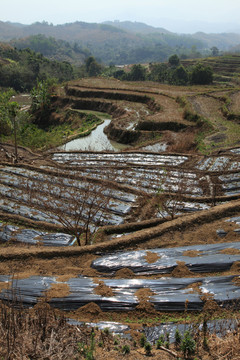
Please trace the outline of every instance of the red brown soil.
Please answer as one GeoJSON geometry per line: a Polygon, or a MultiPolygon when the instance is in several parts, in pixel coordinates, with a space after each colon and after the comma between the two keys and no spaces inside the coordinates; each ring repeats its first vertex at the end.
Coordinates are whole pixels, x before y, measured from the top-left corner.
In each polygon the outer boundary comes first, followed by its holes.
{"type": "Polygon", "coordinates": [[[202,252],[193,250],[189,250],[184,252],[183,253],[182,255],[184,256],[191,257],[196,257],[201,255],[201,253],[202,252]]]}
{"type": "Polygon", "coordinates": [[[47,299],[58,298],[67,297],[70,293],[69,285],[64,283],[55,283],[57,284],[52,284],[50,289],[45,292],[45,295],[47,299]]]}
{"type": "Polygon", "coordinates": [[[146,314],[155,314],[157,313],[155,309],[153,304],[148,301],[142,300],[136,307],[136,312],[140,313],[141,315],[146,316],[146,314]]]}
{"type": "Polygon", "coordinates": [[[233,263],[230,270],[231,271],[238,274],[239,272],[240,274],[240,261],[237,261],[233,263]]]}
{"type": "Polygon", "coordinates": [[[221,253],[229,255],[236,255],[240,254],[240,250],[238,249],[231,248],[227,248],[222,250],[221,249],[221,253]]]}
{"type": "Polygon", "coordinates": [[[233,278],[232,283],[233,281],[234,285],[239,286],[240,288],[240,278],[238,275],[237,277],[233,278]]]}
{"type": "Polygon", "coordinates": [[[149,302],[150,297],[155,295],[155,293],[151,290],[148,288],[141,288],[135,292],[135,295],[138,297],[139,303],[136,307],[136,311],[140,313],[141,314],[155,314],[156,312],[156,311],[153,304],[149,302]]]}
{"type": "Polygon", "coordinates": [[[96,271],[90,267],[92,262],[96,257],[95,255],[91,254],[85,254],[78,257],[60,257],[53,259],[38,259],[37,261],[33,258],[28,259],[24,259],[16,261],[13,260],[9,261],[0,261],[0,272],[2,275],[6,274],[14,274],[15,277],[20,278],[26,278],[33,275],[52,276],[60,276],[64,275],[68,279],[82,274],[83,275],[89,274],[89,276],[96,275],[96,271]]]}
{"type": "Polygon", "coordinates": [[[191,284],[186,287],[185,289],[189,289],[188,293],[191,294],[192,294],[196,293],[201,294],[202,292],[200,288],[200,287],[202,284],[202,282],[197,282],[192,284],[191,284]]]}
{"type": "Polygon", "coordinates": [[[102,312],[101,308],[95,303],[93,302],[91,302],[79,308],[75,311],[74,312],[75,315],[82,317],[93,317],[99,316],[102,312]]]}
{"type": "Polygon", "coordinates": [[[149,300],[150,297],[155,295],[155,294],[151,289],[147,288],[140,288],[142,289],[138,289],[135,293],[135,296],[137,296],[139,301],[145,300],[149,300]]]}
{"type": "Polygon", "coordinates": [[[110,297],[114,296],[114,294],[112,290],[109,286],[105,285],[103,281],[99,281],[99,285],[94,289],[94,293],[97,293],[95,294],[100,295],[104,297],[110,297]]]}
{"type": "MultiPolygon", "coordinates": [[[[18,146],[18,162],[23,162],[27,164],[31,164],[37,166],[39,166],[43,164],[46,164],[46,155],[32,152],[31,150],[20,146],[18,146]]],[[[15,153],[14,146],[10,144],[1,144],[0,142],[0,162],[7,162],[14,163],[15,159],[15,153]]]]}
{"type": "Polygon", "coordinates": [[[159,259],[162,258],[159,255],[150,251],[147,251],[146,255],[145,259],[146,257],[146,260],[149,264],[154,263],[159,259]]]}
{"type": "Polygon", "coordinates": [[[194,275],[188,268],[185,264],[185,262],[178,261],[177,264],[178,264],[172,272],[171,275],[178,278],[185,277],[194,276],[194,275]]]}
{"type": "Polygon", "coordinates": [[[4,282],[0,282],[0,292],[4,289],[9,289],[11,286],[11,282],[8,283],[4,282]]]}
{"type": "Polygon", "coordinates": [[[215,301],[211,299],[207,299],[204,304],[202,312],[206,314],[208,316],[210,316],[214,314],[216,315],[217,314],[221,315],[222,311],[222,310],[219,305],[215,301]]]}
{"type": "Polygon", "coordinates": [[[115,274],[115,278],[119,279],[123,278],[127,279],[131,279],[135,277],[135,275],[133,271],[127,268],[125,268],[118,270],[115,274]]]}

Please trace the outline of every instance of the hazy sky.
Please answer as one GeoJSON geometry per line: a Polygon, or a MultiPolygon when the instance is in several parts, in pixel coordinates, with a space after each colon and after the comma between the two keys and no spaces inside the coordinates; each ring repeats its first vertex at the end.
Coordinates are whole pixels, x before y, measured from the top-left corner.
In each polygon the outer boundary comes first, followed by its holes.
{"type": "Polygon", "coordinates": [[[18,22],[26,24],[44,20],[54,24],[62,24],[68,22],[80,21],[91,22],[102,22],[108,20],[127,20],[144,22],[157,27],[165,27],[172,31],[179,31],[186,32],[187,26],[183,26],[182,21],[187,22],[190,31],[205,30],[207,23],[224,24],[231,30],[240,25],[240,0],[129,0],[46,0],[0,0],[0,20],[5,21],[18,22]]]}

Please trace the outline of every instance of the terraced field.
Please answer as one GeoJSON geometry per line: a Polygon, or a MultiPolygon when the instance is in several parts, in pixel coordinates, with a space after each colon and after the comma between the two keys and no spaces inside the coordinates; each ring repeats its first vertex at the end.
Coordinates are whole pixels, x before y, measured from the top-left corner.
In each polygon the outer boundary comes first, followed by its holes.
{"type": "MultiPolygon", "coordinates": [[[[239,307],[240,219],[240,152],[237,136],[232,147],[226,148],[232,134],[219,126],[226,118],[221,110],[222,94],[214,89],[203,95],[203,88],[191,89],[165,87],[153,88],[148,84],[140,84],[134,89],[121,83],[100,84],[98,79],[90,87],[87,79],[80,84],[69,84],[65,96],[53,97],[53,104],[61,104],[66,109],[100,110],[112,114],[113,120],[106,132],[109,136],[138,146],[121,152],[65,151],[52,150],[42,154],[35,154],[23,148],[19,148],[19,163],[12,163],[11,146],[1,143],[0,183],[0,239],[2,243],[0,257],[0,298],[6,301],[15,301],[15,288],[23,306],[32,307],[44,298],[52,307],[64,312],[75,322],[84,321],[97,323],[110,320],[120,322],[126,331],[137,327],[148,335],[150,326],[141,327],[143,323],[159,325],[172,312],[177,322],[183,314],[191,313],[193,318],[205,314],[208,320],[221,316],[229,319],[229,307],[237,320],[239,307]],[[166,142],[167,151],[159,152],[142,150],[153,136],[155,143],[163,142],[164,138],[178,139],[186,137],[188,132],[197,132],[204,125],[184,119],[184,108],[179,105],[180,96],[185,97],[196,113],[208,119],[219,133],[224,133],[227,137],[215,147],[219,150],[209,155],[202,155],[196,151],[169,152],[171,144],[166,142]],[[83,246],[76,246],[76,240],[83,246]],[[140,139],[144,139],[144,144],[140,144],[140,139]]],[[[233,95],[232,112],[237,113],[237,95],[233,95]]]]}

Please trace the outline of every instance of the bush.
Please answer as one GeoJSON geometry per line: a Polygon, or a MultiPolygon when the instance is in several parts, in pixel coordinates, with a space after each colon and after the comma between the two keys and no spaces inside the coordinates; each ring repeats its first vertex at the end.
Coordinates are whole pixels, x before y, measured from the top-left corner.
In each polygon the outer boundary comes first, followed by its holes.
{"type": "Polygon", "coordinates": [[[175,55],[170,56],[168,60],[169,64],[172,66],[178,66],[180,62],[180,60],[178,56],[179,55],[173,54],[175,55]]]}
{"type": "Polygon", "coordinates": [[[150,343],[146,343],[144,349],[145,347],[145,352],[146,356],[151,356],[151,353],[152,347],[150,343]]]}
{"type": "Polygon", "coordinates": [[[191,334],[190,331],[186,331],[182,340],[181,347],[180,345],[182,352],[183,350],[184,357],[188,357],[194,354],[195,353],[196,343],[191,334]]]}
{"type": "Polygon", "coordinates": [[[130,347],[128,345],[124,345],[122,348],[122,351],[123,355],[129,354],[130,352],[130,347]]]}
{"type": "Polygon", "coordinates": [[[143,347],[145,346],[146,342],[146,338],[144,334],[142,334],[140,340],[140,346],[143,347]]]}
{"type": "Polygon", "coordinates": [[[204,66],[203,64],[199,63],[198,63],[192,68],[191,77],[191,82],[192,84],[203,85],[207,85],[212,83],[213,81],[213,72],[212,68],[208,66],[204,66]]]}

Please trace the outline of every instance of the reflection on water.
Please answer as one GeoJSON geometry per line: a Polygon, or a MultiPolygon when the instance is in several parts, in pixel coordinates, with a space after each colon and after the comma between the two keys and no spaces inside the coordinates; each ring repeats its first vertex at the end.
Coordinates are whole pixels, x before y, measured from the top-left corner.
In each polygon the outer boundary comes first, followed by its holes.
{"type": "Polygon", "coordinates": [[[107,151],[105,150],[114,151],[118,151],[126,148],[130,146],[129,145],[121,144],[114,141],[109,140],[105,133],[103,132],[104,128],[112,121],[110,119],[106,119],[103,124],[99,125],[96,129],[91,132],[91,134],[85,137],[79,138],[71,141],[60,147],[59,150],[68,151],[81,150],[86,151],[84,150],[95,151],[107,151]]]}

